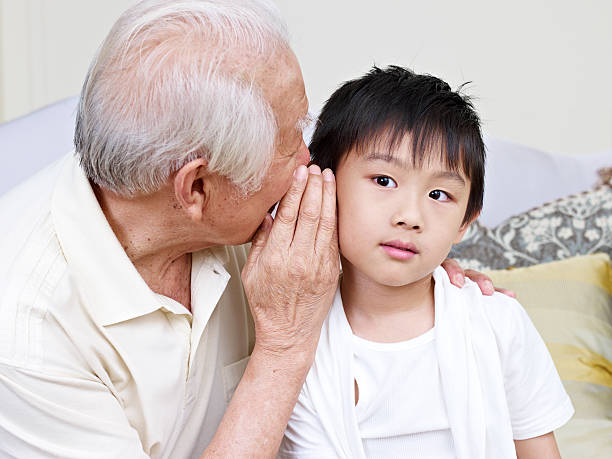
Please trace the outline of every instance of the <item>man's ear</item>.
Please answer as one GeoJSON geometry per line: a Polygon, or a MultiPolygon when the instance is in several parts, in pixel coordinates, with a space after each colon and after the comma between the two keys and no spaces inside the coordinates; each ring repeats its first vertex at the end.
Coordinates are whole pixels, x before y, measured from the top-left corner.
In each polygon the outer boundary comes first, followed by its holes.
{"type": "Polygon", "coordinates": [[[188,213],[193,221],[201,221],[210,198],[209,194],[211,190],[209,182],[211,175],[208,170],[206,160],[201,158],[197,158],[182,166],[175,174],[173,182],[175,198],[179,206],[188,213]]]}
{"type": "Polygon", "coordinates": [[[479,217],[480,213],[480,210],[478,213],[473,216],[470,220],[462,224],[459,230],[457,237],[453,243],[454,244],[460,243],[465,233],[471,224],[479,217]]]}

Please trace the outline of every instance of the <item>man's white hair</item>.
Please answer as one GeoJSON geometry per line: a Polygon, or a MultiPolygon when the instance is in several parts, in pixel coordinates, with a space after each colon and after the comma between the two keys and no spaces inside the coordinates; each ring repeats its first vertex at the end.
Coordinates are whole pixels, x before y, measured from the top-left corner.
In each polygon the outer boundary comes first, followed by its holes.
{"type": "Polygon", "coordinates": [[[99,49],[90,66],[82,91],[78,109],[75,133],[75,146],[86,175],[98,185],[124,196],[150,193],[158,190],[171,174],[188,162],[199,157],[206,158],[208,170],[226,177],[245,193],[257,190],[274,156],[278,128],[273,111],[255,83],[248,63],[239,71],[235,64],[242,51],[254,56],[263,63],[279,48],[289,48],[286,27],[275,4],[269,0],[150,0],[136,4],[120,17],[99,49]],[[227,57],[232,58],[234,67],[228,69],[227,57]]]}

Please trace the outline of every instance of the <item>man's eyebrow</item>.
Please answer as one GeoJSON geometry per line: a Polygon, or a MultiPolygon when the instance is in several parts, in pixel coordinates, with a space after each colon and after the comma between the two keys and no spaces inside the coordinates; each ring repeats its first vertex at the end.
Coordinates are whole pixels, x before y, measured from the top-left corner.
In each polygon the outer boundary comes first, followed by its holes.
{"type": "MultiPolygon", "coordinates": [[[[393,155],[387,155],[379,153],[369,153],[365,158],[366,161],[382,161],[386,162],[391,163],[399,167],[408,167],[407,162],[393,155]]],[[[461,185],[465,185],[465,181],[460,174],[456,172],[451,170],[443,171],[436,172],[431,176],[436,179],[443,179],[455,181],[461,184],[461,185]]]]}

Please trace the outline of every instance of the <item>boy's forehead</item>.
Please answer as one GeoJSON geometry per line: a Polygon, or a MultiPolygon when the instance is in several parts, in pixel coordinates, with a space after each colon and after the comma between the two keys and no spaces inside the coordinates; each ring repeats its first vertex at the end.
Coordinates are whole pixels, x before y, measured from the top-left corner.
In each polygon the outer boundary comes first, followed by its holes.
{"type": "Polygon", "coordinates": [[[415,142],[410,134],[406,134],[400,139],[393,139],[388,136],[376,138],[369,142],[357,146],[348,154],[354,154],[366,162],[386,162],[405,169],[432,169],[457,173],[463,175],[461,160],[456,164],[452,164],[446,151],[446,147],[440,139],[428,139],[427,141],[415,142]]]}
{"type": "Polygon", "coordinates": [[[438,162],[443,162],[444,154],[443,156],[444,146],[442,140],[439,136],[428,136],[428,138],[415,139],[415,136],[410,132],[395,132],[389,128],[381,132],[376,133],[370,137],[359,140],[353,149],[357,154],[364,157],[368,160],[381,160],[395,163],[407,167],[411,167],[426,160],[435,160],[438,162]]]}

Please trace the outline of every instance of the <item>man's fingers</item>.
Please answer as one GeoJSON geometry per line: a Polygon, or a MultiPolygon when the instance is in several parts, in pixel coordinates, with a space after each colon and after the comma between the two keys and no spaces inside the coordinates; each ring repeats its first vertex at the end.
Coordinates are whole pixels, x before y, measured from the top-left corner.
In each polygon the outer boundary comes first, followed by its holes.
{"type": "Polygon", "coordinates": [[[469,278],[473,281],[477,283],[480,289],[483,294],[488,296],[493,295],[495,289],[493,284],[490,278],[486,275],[477,271],[473,270],[465,270],[465,276],[469,278]]]}
{"type": "Polygon", "coordinates": [[[316,165],[311,165],[308,169],[309,173],[308,182],[301,201],[292,245],[303,248],[309,247],[313,251],[321,214],[322,198],[323,181],[320,168],[316,165]]]}
{"type": "Polygon", "coordinates": [[[249,272],[252,267],[257,261],[261,252],[265,246],[272,227],[273,220],[270,214],[266,214],[264,220],[255,234],[252,240],[251,248],[247,260],[243,269],[243,272],[249,272]]]}
{"type": "Polygon", "coordinates": [[[322,173],[323,183],[323,191],[321,212],[318,229],[316,237],[315,250],[320,253],[330,250],[330,243],[335,240],[337,236],[336,194],[336,186],[333,172],[329,169],[325,169],[322,173]]]}
{"type": "Polygon", "coordinates": [[[289,247],[293,239],[301,201],[306,187],[308,176],[308,171],[305,165],[301,165],[295,171],[293,181],[289,190],[281,200],[279,204],[270,234],[271,242],[277,247],[289,247]]]}
{"type": "Polygon", "coordinates": [[[465,280],[465,274],[458,262],[453,259],[448,258],[443,261],[441,265],[446,271],[452,284],[458,287],[463,287],[465,280]]]}
{"type": "Polygon", "coordinates": [[[516,299],[516,295],[513,291],[501,288],[495,288],[491,279],[487,275],[477,271],[469,269],[464,271],[459,264],[455,260],[447,258],[442,264],[443,267],[447,272],[452,283],[460,288],[464,285],[466,277],[477,283],[482,293],[488,296],[492,295],[496,291],[516,299]]]}
{"type": "Polygon", "coordinates": [[[495,288],[495,291],[499,292],[508,296],[512,298],[516,298],[516,294],[514,291],[502,288],[495,288]]]}

